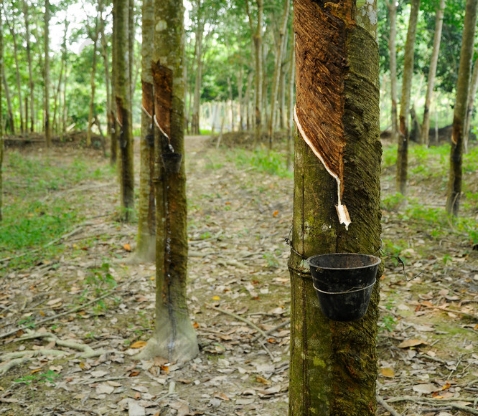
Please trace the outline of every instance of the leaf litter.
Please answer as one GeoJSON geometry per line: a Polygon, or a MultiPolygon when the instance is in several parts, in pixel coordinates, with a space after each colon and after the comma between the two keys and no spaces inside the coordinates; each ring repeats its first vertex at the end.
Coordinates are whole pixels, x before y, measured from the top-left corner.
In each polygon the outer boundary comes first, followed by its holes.
{"type": "MultiPolygon", "coordinates": [[[[46,259],[28,270],[3,269],[3,277],[0,281],[1,351],[0,414],[49,415],[285,415],[288,410],[288,375],[290,302],[287,260],[289,249],[283,242],[289,233],[292,216],[292,181],[247,169],[238,169],[224,156],[224,150],[198,146],[189,138],[187,159],[189,211],[189,308],[200,345],[200,355],[188,364],[169,363],[159,357],[151,361],[137,361],[134,357],[150,336],[154,318],[154,264],[131,264],[128,259],[135,247],[136,226],[114,222],[114,212],[118,198],[116,185],[102,187],[101,181],[92,185],[88,194],[88,220],[61,241],[65,248],[60,258],[46,259]]],[[[399,252],[407,266],[384,257],[386,269],[381,280],[381,315],[378,341],[379,373],[377,392],[380,396],[378,414],[405,414],[454,415],[477,414],[478,370],[478,310],[478,256],[469,251],[462,238],[452,233],[439,240],[431,239],[419,224],[409,221],[405,224],[391,212],[384,211],[383,239],[407,240],[410,246],[399,252]],[[444,265],[439,259],[445,255],[450,258],[444,265]]],[[[440,204],[442,196],[427,189],[427,202],[440,204]]],[[[385,177],[383,181],[385,192],[393,192],[393,179],[385,177]]],[[[411,193],[424,193],[423,188],[411,186],[411,193]]],[[[106,163],[95,158],[94,164],[106,163]]]]}

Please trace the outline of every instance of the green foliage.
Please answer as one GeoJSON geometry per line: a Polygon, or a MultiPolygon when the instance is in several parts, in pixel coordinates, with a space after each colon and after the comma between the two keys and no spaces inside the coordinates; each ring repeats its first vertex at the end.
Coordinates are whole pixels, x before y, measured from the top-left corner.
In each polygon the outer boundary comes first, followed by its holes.
{"type": "Polygon", "coordinates": [[[14,380],[15,383],[24,384],[28,385],[36,382],[53,384],[56,379],[61,376],[53,370],[47,370],[46,372],[40,373],[36,373],[24,376],[18,379],[14,380]]]}
{"type": "Polygon", "coordinates": [[[281,177],[287,177],[292,178],[293,176],[292,172],[287,169],[286,162],[286,157],[284,154],[274,151],[268,152],[264,150],[258,150],[253,152],[240,149],[235,149],[228,152],[228,159],[234,162],[238,168],[251,168],[259,172],[263,172],[281,177]]]}
{"type": "Polygon", "coordinates": [[[400,193],[395,193],[382,198],[381,205],[382,209],[384,209],[388,211],[395,211],[400,208],[400,207],[405,200],[406,198],[400,193]]]}

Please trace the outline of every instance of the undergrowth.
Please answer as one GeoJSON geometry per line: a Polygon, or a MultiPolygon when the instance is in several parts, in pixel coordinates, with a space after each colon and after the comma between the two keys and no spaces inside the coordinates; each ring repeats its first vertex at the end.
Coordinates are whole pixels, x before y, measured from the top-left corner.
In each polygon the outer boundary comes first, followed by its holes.
{"type": "Polygon", "coordinates": [[[29,267],[39,261],[43,262],[57,255],[62,247],[48,244],[65,234],[84,218],[82,211],[83,204],[87,203],[82,192],[74,192],[74,187],[83,182],[113,174],[109,167],[93,169],[85,158],[76,158],[69,163],[66,159],[58,160],[46,156],[33,158],[16,151],[11,151],[6,154],[4,165],[4,188],[5,196],[3,210],[3,218],[0,228],[0,261],[11,256],[11,260],[0,263],[0,270],[7,265],[11,268],[20,268],[29,267]]]}

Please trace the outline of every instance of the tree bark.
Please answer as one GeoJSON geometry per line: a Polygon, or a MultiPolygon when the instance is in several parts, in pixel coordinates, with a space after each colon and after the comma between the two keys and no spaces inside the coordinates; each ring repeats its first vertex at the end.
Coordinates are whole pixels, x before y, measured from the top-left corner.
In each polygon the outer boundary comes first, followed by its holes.
{"type": "Polygon", "coordinates": [[[23,0],[23,10],[25,27],[26,47],[28,67],[29,77],[29,82],[30,96],[29,100],[30,108],[30,132],[34,132],[34,126],[35,122],[34,113],[34,81],[33,77],[31,49],[29,19],[29,9],[27,1],[23,0]]]}
{"type": "Polygon", "coordinates": [[[10,33],[12,37],[13,45],[14,58],[16,69],[15,67],[16,75],[16,86],[19,106],[18,110],[20,119],[20,132],[23,133],[25,132],[25,123],[23,107],[23,102],[21,88],[20,65],[19,66],[18,52],[17,35],[15,31],[14,22],[10,22],[5,15],[5,22],[9,28],[10,33]]]}
{"type": "Polygon", "coordinates": [[[7,106],[7,118],[4,123],[5,123],[5,129],[10,131],[10,132],[13,136],[15,133],[15,126],[13,114],[13,110],[11,96],[8,84],[6,79],[6,75],[4,71],[2,78],[1,79],[4,89],[4,95],[6,100],[7,106]]]}
{"type": "Polygon", "coordinates": [[[270,105],[270,114],[268,134],[269,138],[269,150],[272,150],[273,134],[275,119],[276,103],[277,99],[282,65],[282,58],[285,47],[285,37],[290,8],[290,0],[285,0],[278,40],[278,44],[274,69],[270,105]]]}
{"type": "Polygon", "coordinates": [[[86,146],[90,147],[92,143],[91,142],[92,130],[93,122],[95,118],[95,103],[96,83],[95,79],[96,77],[97,57],[98,41],[100,34],[100,27],[101,23],[100,20],[102,15],[103,9],[103,1],[99,0],[97,7],[97,15],[95,18],[95,26],[94,31],[90,37],[93,42],[92,62],[92,66],[90,76],[90,88],[91,92],[90,94],[89,111],[87,132],[86,141],[86,146]]]}
{"type": "Polygon", "coordinates": [[[445,5],[445,0],[440,0],[436,13],[435,26],[435,30],[432,53],[429,70],[427,91],[426,95],[423,118],[421,132],[421,143],[424,144],[429,145],[430,107],[435,81],[441,38],[445,5]]]}
{"type": "Polygon", "coordinates": [[[463,149],[464,127],[467,109],[473,53],[473,48],[477,17],[478,0],[466,0],[465,19],[460,56],[460,63],[458,75],[452,132],[450,160],[450,168],[447,192],[446,209],[448,213],[458,217],[462,185],[462,165],[463,149]]]}
{"type": "Polygon", "coordinates": [[[468,150],[468,144],[470,129],[473,113],[474,104],[475,98],[478,88],[478,59],[474,61],[473,71],[470,84],[470,90],[467,109],[466,120],[464,126],[464,138],[463,142],[464,148],[463,150],[466,154],[468,150]]]}
{"type": "Polygon", "coordinates": [[[262,116],[261,112],[262,104],[263,65],[262,62],[262,36],[263,14],[263,0],[256,0],[257,6],[257,24],[255,30],[249,3],[249,0],[246,0],[245,2],[251,33],[253,39],[254,51],[253,49],[255,68],[255,124],[254,145],[254,149],[261,140],[262,128],[262,116]]]}
{"type": "Polygon", "coordinates": [[[155,31],[152,69],[154,90],[155,135],[157,149],[155,162],[156,196],[156,318],[154,334],[138,358],[149,359],[155,356],[161,356],[172,362],[184,362],[192,359],[199,353],[196,333],[190,321],[186,299],[187,261],[188,251],[187,228],[186,179],[184,161],[180,166],[179,172],[167,169],[163,162],[172,151],[184,155],[184,103],[185,87],[183,74],[184,38],[184,28],[183,23],[184,7],[175,1],[154,0],[155,31]]]}
{"type": "MultiPolygon", "coordinates": [[[[3,208],[3,169],[4,147],[3,109],[2,107],[3,99],[2,82],[0,82],[0,222],[2,222],[3,216],[2,212],[3,208]]],[[[4,79],[4,58],[3,35],[3,30],[0,30],[0,79],[4,79]]],[[[4,27],[3,26],[3,7],[0,10],[0,28],[4,27]]],[[[3,5],[0,1],[0,6],[3,6],[3,5]]]]}
{"type": "Polygon", "coordinates": [[[153,113],[153,79],[151,70],[154,36],[154,9],[152,0],[143,0],[142,13],[142,42],[141,46],[142,64],[141,80],[142,82],[142,103],[141,126],[140,157],[141,157],[140,174],[140,182],[138,212],[138,223],[137,246],[135,257],[140,260],[145,261],[154,261],[156,253],[155,230],[156,225],[155,218],[156,208],[155,204],[154,181],[154,140],[152,119],[153,113]]]}
{"type": "Polygon", "coordinates": [[[114,4],[117,21],[115,36],[116,51],[115,56],[115,69],[116,73],[115,86],[115,96],[117,112],[117,119],[120,130],[118,136],[120,159],[119,173],[120,181],[121,216],[124,221],[128,222],[132,220],[134,205],[134,184],[133,151],[132,116],[131,93],[130,62],[129,33],[129,0],[116,0],[114,4]]]}
{"type": "Polygon", "coordinates": [[[380,249],[380,170],[381,148],[379,137],[379,62],[376,38],[376,3],[360,6],[354,1],[322,4],[312,0],[294,0],[294,28],[296,35],[297,100],[295,117],[301,125],[295,144],[294,202],[292,248],[289,263],[292,296],[291,309],[291,356],[289,398],[289,415],[325,415],[358,416],[375,415],[377,364],[376,344],[379,292],[376,283],[366,315],[357,322],[338,322],[330,320],[321,314],[305,258],[316,254],[341,252],[378,254],[380,249]],[[337,184],[330,174],[332,167],[341,170],[343,200],[347,205],[352,221],[348,230],[338,223],[336,210],[337,184]],[[305,143],[304,132],[311,143],[320,142],[322,160],[331,160],[324,169],[316,153],[305,143]]]}
{"type": "Polygon", "coordinates": [[[294,101],[295,82],[296,84],[295,75],[296,68],[295,61],[295,37],[292,32],[292,37],[290,53],[290,62],[291,68],[290,72],[289,89],[289,115],[288,124],[287,147],[287,160],[286,162],[288,170],[291,166],[292,160],[292,141],[294,129],[293,119],[294,107],[295,99],[294,101]]]}
{"type": "Polygon", "coordinates": [[[54,100],[54,109],[52,125],[53,129],[58,133],[60,129],[58,118],[59,109],[61,105],[61,90],[62,82],[66,65],[67,53],[66,45],[67,33],[69,24],[68,19],[65,18],[64,27],[64,32],[62,44],[61,49],[61,55],[60,70],[57,87],[54,100]]]}
{"type": "Polygon", "coordinates": [[[204,27],[204,23],[201,14],[201,1],[197,0],[195,5],[197,10],[197,18],[195,36],[195,53],[196,69],[195,74],[194,97],[193,107],[191,121],[191,134],[196,135],[200,135],[200,96],[202,77],[202,46],[204,27]]]}
{"type": "Polygon", "coordinates": [[[397,160],[396,190],[402,194],[406,194],[407,181],[408,161],[409,126],[409,121],[410,101],[414,62],[414,48],[415,42],[420,0],[411,0],[411,8],[405,48],[404,64],[402,80],[402,93],[400,106],[398,147],[397,160]]]}
{"type": "Polygon", "coordinates": [[[390,61],[390,78],[391,100],[391,113],[392,135],[392,139],[393,141],[397,140],[398,127],[397,106],[397,85],[396,40],[396,21],[397,5],[396,0],[391,0],[387,5],[389,12],[390,30],[389,39],[390,61]]]}
{"type": "Polygon", "coordinates": [[[50,110],[50,64],[49,49],[50,37],[49,33],[50,15],[50,4],[49,0],[45,0],[44,29],[44,126],[46,145],[48,149],[52,144],[51,137],[50,110]]]}

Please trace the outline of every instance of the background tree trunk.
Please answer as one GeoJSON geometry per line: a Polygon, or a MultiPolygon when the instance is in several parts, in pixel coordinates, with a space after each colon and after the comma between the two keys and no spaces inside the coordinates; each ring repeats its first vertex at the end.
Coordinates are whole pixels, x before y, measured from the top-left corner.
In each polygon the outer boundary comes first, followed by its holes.
{"type": "Polygon", "coordinates": [[[330,152],[323,156],[341,157],[343,162],[343,198],[348,208],[352,222],[348,230],[338,223],[336,210],[337,184],[299,134],[296,139],[296,151],[294,177],[294,212],[291,256],[289,262],[292,295],[291,306],[291,357],[289,399],[289,415],[323,415],[358,416],[375,415],[377,364],[376,341],[379,297],[377,283],[366,315],[361,320],[353,322],[337,322],[329,320],[321,314],[308,267],[304,259],[316,254],[342,252],[378,254],[380,249],[380,170],[381,148],[379,137],[379,71],[378,46],[376,42],[376,6],[357,7],[355,2],[329,3],[327,8],[312,0],[296,0],[294,4],[296,42],[297,92],[297,114],[309,133],[313,131],[316,136],[333,137],[344,143],[341,153],[330,152]]]}
{"type": "Polygon", "coordinates": [[[277,99],[282,66],[282,58],[285,47],[285,37],[290,8],[290,0],[284,0],[284,6],[279,34],[273,78],[270,103],[270,114],[268,134],[269,138],[269,149],[272,149],[273,134],[275,119],[276,103],[277,99]]]}
{"type": "Polygon", "coordinates": [[[473,117],[473,113],[474,103],[476,95],[478,88],[478,58],[474,63],[472,76],[470,83],[470,93],[469,93],[467,110],[466,119],[464,126],[464,138],[463,142],[464,148],[464,153],[467,153],[468,149],[468,144],[471,122],[473,117]]]}
{"type": "Polygon", "coordinates": [[[427,90],[421,132],[421,143],[428,145],[429,143],[430,108],[435,81],[441,38],[443,23],[443,19],[445,7],[445,0],[440,0],[436,13],[435,26],[435,30],[433,46],[429,69],[427,90]]]}
{"type": "Polygon", "coordinates": [[[50,42],[49,38],[50,10],[50,4],[49,0],[45,0],[44,29],[44,126],[46,145],[48,148],[51,147],[51,136],[50,113],[50,67],[49,46],[50,42]]]}
{"type": "Polygon", "coordinates": [[[249,3],[249,0],[246,0],[245,4],[252,36],[253,36],[255,72],[255,124],[254,147],[260,142],[262,131],[262,116],[261,112],[262,104],[262,86],[263,82],[262,53],[262,36],[263,14],[263,0],[256,0],[257,4],[257,23],[255,31],[254,29],[254,25],[249,3]]]}
{"type": "MultiPolygon", "coordinates": [[[[4,144],[4,135],[3,110],[2,105],[3,99],[2,82],[0,82],[0,222],[2,221],[3,213],[2,215],[3,203],[3,170],[4,144]]],[[[3,30],[0,30],[0,80],[4,78],[4,60],[3,37],[3,30]]],[[[3,26],[3,7],[0,8],[0,28],[4,27],[3,26]]],[[[0,6],[3,6],[3,1],[0,1],[0,6]]]]}
{"type": "Polygon", "coordinates": [[[4,128],[9,131],[13,136],[15,133],[15,126],[13,114],[13,110],[11,96],[10,92],[6,78],[5,71],[1,79],[1,84],[2,82],[4,90],[4,94],[7,104],[7,117],[5,121],[4,122],[4,128]]]}
{"type": "Polygon", "coordinates": [[[398,128],[397,105],[397,66],[396,59],[397,61],[396,52],[396,21],[397,5],[396,0],[391,0],[387,5],[389,12],[390,30],[389,39],[390,61],[390,79],[391,101],[391,113],[392,135],[392,142],[397,139],[398,128]]]}
{"type": "Polygon", "coordinates": [[[186,179],[184,164],[184,84],[183,67],[184,45],[183,6],[174,1],[154,0],[155,32],[152,70],[154,90],[154,114],[157,128],[155,132],[158,154],[156,161],[156,225],[156,318],[154,334],[139,356],[143,360],[159,355],[171,361],[185,362],[195,357],[199,352],[196,333],[190,321],[186,299],[187,260],[188,252],[187,227],[186,179]],[[161,155],[164,159],[173,150],[183,156],[179,172],[173,172],[165,168],[161,160],[161,155]]]}
{"type": "Polygon", "coordinates": [[[141,46],[142,64],[142,70],[141,74],[142,84],[142,104],[140,154],[141,159],[140,174],[140,184],[138,210],[138,228],[136,258],[147,261],[154,261],[156,253],[155,230],[156,225],[155,218],[156,210],[154,188],[154,140],[152,120],[153,112],[153,79],[151,70],[154,36],[154,9],[152,0],[143,0],[142,13],[142,42],[141,46]]]}
{"type": "Polygon", "coordinates": [[[16,85],[18,101],[19,105],[18,106],[18,111],[20,119],[20,132],[23,133],[25,132],[25,121],[24,116],[22,95],[21,86],[20,67],[19,63],[18,52],[17,35],[15,31],[14,22],[10,22],[5,15],[5,22],[9,28],[10,33],[12,38],[13,46],[14,57],[16,76],[16,85]]]}
{"type": "Polygon", "coordinates": [[[91,141],[93,121],[95,118],[95,103],[96,83],[95,79],[96,77],[97,57],[98,41],[100,34],[101,17],[103,10],[103,1],[99,0],[97,8],[97,15],[95,19],[95,24],[94,31],[90,37],[93,42],[92,66],[90,76],[90,88],[91,92],[90,97],[89,108],[88,123],[86,141],[86,146],[91,146],[91,141]]]}
{"type": "Polygon", "coordinates": [[[34,132],[35,123],[34,110],[34,83],[32,66],[31,45],[30,38],[29,15],[29,10],[27,1],[23,0],[23,10],[25,27],[26,47],[28,67],[29,77],[29,82],[30,96],[29,100],[30,108],[30,132],[34,132]]]}
{"type": "Polygon", "coordinates": [[[406,195],[407,180],[408,162],[409,124],[410,99],[414,64],[414,49],[418,16],[420,4],[420,0],[411,0],[411,8],[405,50],[403,73],[402,80],[402,93],[400,106],[398,147],[397,160],[396,191],[406,195]]]}
{"type": "Polygon", "coordinates": [[[459,209],[462,186],[462,168],[464,125],[466,116],[468,100],[474,40],[477,16],[478,0],[467,0],[466,4],[465,19],[460,56],[460,63],[456,91],[456,99],[455,103],[451,143],[450,164],[449,178],[447,192],[446,209],[449,214],[458,215],[459,209]]]}
{"type": "Polygon", "coordinates": [[[202,77],[202,48],[204,27],[204,23],[202,19],[201,6],[201,1],[197,0],[195,5],[197,9],[197,22],[195,36],[195,58],[196,64],[193,107],[191,119],[191,134],[196,135],[200,135],[200,97],[202,77]]]}
{"type": "Polygon", "coordinates": [[[117,117],[120,130],[119,137],[120,167],[119,165],[121,207],[123,211],[121,214],[123,220],[129,222],[132,218],[134,203],[134,184],[132,120],[130,64],[129,32],[129,0],[116,0],[114,5],[117,19],[117,25],[115,28],[115,67],[116,75],[115,86],[117,117]]]}

